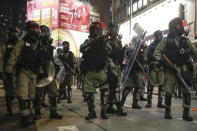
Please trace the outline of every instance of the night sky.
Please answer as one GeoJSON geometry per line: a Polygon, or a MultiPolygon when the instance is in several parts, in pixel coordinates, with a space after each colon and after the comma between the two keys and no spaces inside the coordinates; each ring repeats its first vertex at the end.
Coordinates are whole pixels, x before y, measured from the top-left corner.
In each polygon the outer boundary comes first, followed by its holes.
{"type": "Polygon", "coordinates": [[[0,0],[0,43],[2,43],[6,41],[6,31],[9,26],[13,25],[18,27],[22,30],[25,23],[26,17],[26,0],[0,0]]]}

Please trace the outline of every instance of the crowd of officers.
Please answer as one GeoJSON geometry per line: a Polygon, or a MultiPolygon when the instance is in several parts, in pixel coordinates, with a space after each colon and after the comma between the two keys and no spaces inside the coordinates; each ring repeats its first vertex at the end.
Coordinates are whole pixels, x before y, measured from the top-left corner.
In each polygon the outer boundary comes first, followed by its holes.
{"type": "Polygon", "coordinates": [[[172,68],[161,58],[165,54],[190,88],[194,90],[195,84],[195,70],[191,60],[195,61],[197,57],[197,50],[187,37],[183,35],[185,31],[181,18],[175,18],[169,22],[169,33],[164,39],[162,32],[158,30],[154,33],[155,40],[148,46],[142,44],[138,53],[135,50],[139,40],[139,36],[133,38],[130,44],[122,47],[121,38],[119,34],[119,25],[112,21],[108,26],[108,33],[102,34],[105,27],[104,23],[100,22],[92,22],[89,28],[89,36],[80,47],[80,51],[83,55],[77,62],[73,53],[69,51],[70,43],[66,41],[62,42],[62,48],[56,49],[56,56],[54,56],[54,47],[52,45],[53,40],[50,36],[50,29],[44,25],[39,26],[36,22],[32,21],[27,22],[23,31],[20,36],[20,30],[13,26],[8,29],[8,41],[0,46],[0,79],[3,79],[5,92],[5,97],[7,108],[7,112],[12,116],[12,110],[11,103],[15,96],[19,100],[20,118],[20,124],[24,127],[34,124],[36,120],[41,119],[41,108],[44,104],[43,99],[47,93],[49,98],[50,108],[50,119],[62,119],[63,116],[57,113],[57,104],[61,99],[66,98],[68,103],[72,103],[71,98],[72,94],[73,74],[77,79],[77,88],[82,88],[84,100],[87,104],[89,113],[84,119],[89,120],[97,117],[95,110],[95,95],[97,88],[99,88],[101,112],[100,115],[102,119],[108,119],[108,114],[116,114],[120,116],[126,116],[127,112],[123,110],[124,104],[129,93],[133,91],[133,99],[132,108],[137,109],[142,109],[138,102],[140,100],[147,101],[146,108],[151,108],[152,104],[152,98],[154,87],[158,86],[158,108],[165,108],[165,113],[164,117],[167,119],[172,119],[171,110],[171,101],[175,88],[179,90],[183,96],[183,119],[187,121],[192,121],[193,119],[189,114],[191,102],[191,93],[189,89],[184,87],[177,78],[172,68]],[[55,66],[55,75],[53,80],[46,86],[36,88],[38,81],[49,76],[47,66],[51,61],[55,66]],[[122,82],[123,74],[130,65],[125,61],[130,59],[135,52],[137,55],[128,77],[125,82],[122,82]],[[61,69],[61,65],[63,65],[64,79],[60,84],[57,79],[58,74],[61,69]],[[145,84],[147,88],[147,100],[144,98],[143,93],[145,89],[145,84]],[[57,58],[61,64],[56,63],[57,58]],[[33,103],[34,113],[31,109],[33,103]],[[165,95],[165,102],[162,101],[165,95]],[[145,78],[150,77],[150,79],[145,78]]]}

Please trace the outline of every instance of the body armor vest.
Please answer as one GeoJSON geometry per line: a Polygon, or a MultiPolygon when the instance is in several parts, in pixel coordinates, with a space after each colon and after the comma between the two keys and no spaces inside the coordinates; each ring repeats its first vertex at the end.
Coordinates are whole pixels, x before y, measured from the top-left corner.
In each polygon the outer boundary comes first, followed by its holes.
{"type": "Polygon", "coordinates": [[[33,49],[32,45],[30,43],[26,42],[24,42],[24,44],[21,55],[20,62],[20,67],[25,68],[27,68],[31,70],[32,72],[37,73],[39,72],[40,67],[42,63],[42,62],[40,54],[40,45],[38,44],[36,48],[37,49],[33,49]]]}
{"type": "MultiPolygon", "coordinates": [[[[72,52],[70,51],[66,52],[64,52],[60,54],[60,57],[59,57],[62,62],[63,60],[63,64],[65,62],[66,63],[73,69],[74,69],[74,65],[72,56],[72,52]]],[[[70,72],[70,69],[65,66],[66,67],[65,70],[66,72],[70,72]]]]}
{"type": "Polygon", "coordinates": [[[178,66],[183,65],[189,64],[189,56],[186,51],[188,48],[188,44],[186,40],[187,39],[183,37],[183,39],[182,37],[179,43],[179,47],[177,47],[174,39],[172,38],[167,38],[167,43],[163,53],[169,58],[172,63],[178,65],[178,66]]]}
{"type": "Polygon", "coordinates": [[[123,59],[124,55],[123,49],[122,48],[121,41],[117,39],[113,39],[115,40],[110,40],[110,44],[112,48],[112,50],[110,54],[109,53],[109,57],[113,59],[115,63],[116,61],[117,63],[115,64],[122,64],[123,59]]]}
{"type": "Polygon", "coordinates": [[[90,44],[94,45],[95,44],[99,46],[92,46],[91,49],[90,49],[85,53],[84,53],[82,57],[83,61],[83,66],[85,69],[86,70],[91,71],[93,70],[98,71],[102,69],[104,69],[105,65],[106,65],[107,57],[107,53],[104,48],[105,47],[100,46],[104,43],[97,43],[95,42],[99,42],[97,41],[91,41],[94,42],[96,43],[90,43],[88,44],[92,45],[90,44]]]}

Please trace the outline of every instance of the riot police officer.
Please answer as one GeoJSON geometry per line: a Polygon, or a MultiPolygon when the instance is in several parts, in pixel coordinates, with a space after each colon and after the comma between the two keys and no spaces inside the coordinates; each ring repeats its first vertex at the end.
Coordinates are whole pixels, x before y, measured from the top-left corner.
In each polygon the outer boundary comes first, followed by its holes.
{"type": "MultiPolygon", "coordinates": [[[[176,77],[175,78],[177,72],[180,73],[183,79],[190,88],[191,84],[192,76],[193,78],[192,73],[193,65],[190,64],[191,60],[193,57],[196,61],[197,55],[197,49],[192,44],[190,40],[183,36],[184,32],[184,28],[182,20],[180,17],[172,19],[169,23],[169,31],[168,36],[161,41],[155,49],[153,56],[154,56],[158,63],[161,62],[162,58],[165,58],[162,60],[166,60],[166,55],[168,59],[168,63],[169,63],[169,59],[170,60],[174,68],[173,69],[166,61],[165,77],[165,81],[164,85],[165,89],[165,119],[172,119],[171,110],[171,102],[173,91],[174,93],[173,85],[175,81],[176,77]],[[176,71],[173,70],[176,69],[176,71]]],[[[182,119],[188,121],[192,121],[193,119],[189,114],[190,107],[191,103],[191,95],[189,89],[179,80],[181,79],[177,79],[181,86],[182,91],[183,95],[183,109],[184,107],[182,119]]]]}
{"type": "Polygon", "coordinates": [[[16,44],[10,55],[10,57],[7,63],[6,68],[6,74],[9,78],[13,70],[14,65],[17,63],[17,82],[16,95],[19,100],[20,114],[21,118],[20,119],[20,124],[23,126],[27,126],[33,124],[34,124],[33,114],[31,113],[30,106],[31,101],[34,99],[35,95],[36,79],[39,72],[40,67],[45,58],[39,41],[40,33],[40,29],[39,24],[33,21],[30,21],[26,23],[25,27],[25,31],[24,31],[22,36],[16,44]]]}
{"type": "Polygon", "coordinates": [[[146,106],[148,108],[150,108],[152,105],[152,95],[154,86],[158,85],[158,102],[157,107],[160,108],[164,108],[164,105],[162,105],[164,90],[163,83],[164,85],[164,71],[163,64],[161,63],[156,65],[154,62],[156,61],[154,57],[153,56],[154,51],[159,42],[162,40],[163,36],[161,31],[159,30],[158,30],[154,32],[154,34],[155,40],[145,49],[144,56],[144,60],[147,65],[148,63],[149,69],[150,77],[154,85],[152,85],[149,81],[148,86],[148,90],[147,94],[148,102],[146,106]]]}
{"type": "Polygon", "coordinates": [[[107,71],[108,76],[109,90],[108,104],[107,113],[116,113],[120,115],[126,115],[126,112],[123,111],[120,100],[118,97],[120,92],[119,88],[120,86],[121,68],[122,63],[123,59],[123,54],[124,54],[122,46],[121,40],[118,34],[119,30],[119,25],[114,22],[112,22],[108,25],[108,29],[109,31],[107,35],[108,41],[111,46],[112,46],[112,50],[110,54],[109,53],[108,64],[108,73],[107,71]],[[113,107],[113,106],[114,100],[117,107],[117,112],[113,107]]]}
{"type": "MultiPolygon", "coordinates": [[[[123,88],[121,103],[122,101],[122,106],[124,106],[124,104],[129,93],[130,92],[133,90],[133,99],[132,108],[137,109],[141,109],[141,107],[138,103],[138,102],[140,98],[141,89],[144,88],[143,77],[142,70],[137,63],[136,60],[135,61],[132,68],[127,80],[124,84],[124,90],[123,88]]],[[[131,55],[133,52],[135,48],[136,44],[138,44],[138,37],[134,37],[132,40],[132,44],[126,49],[125,54],[125,60],[126,60],[130,59],[131,55]]],[[[142,65],[143,63],[143,55],[145,46],[141,46],[136,58],[142,65]]],[[[127,65],[127,61],[125,65],[126,67],[127,65]]]]}
{"type": "Polygon", "coordinates": [[[0,51],[0,73],[1,77],[5,77],[3,78],[4,84],[5,93],[5,97],[7,108],[7,113],[8,111],[9,115],[12,115],[12,111],[11,102],[14,98],[15,82],[13,81],[17,78],[16,77],[15,71],[12,72],[12,79],[9,80],[8,77],[6,80],[5,73],[5,68],[8,58],[9,60],[10,54],[19,38],[19,35],[20,31],[17,27],[13,26],[11,26],[10,28],[9,26],[7,33],[8,37],[8,41],[4,44],[1,46],[0,51]]]}
{"type": "Polygon", "coordinates": [[[85,70],[85,76],[83,84],[83,89],[86,96],[86,99],[88,107],[89,114],[87,115],[85,119],[88,120],[96,117],[95,107],[94,103],[96,90],[96,87],[99,87],[100,91],[101,111],[101,115],[102,119],[108,119],[108,117],[106,114],[107,98],[108,94],[108,90],[107,75],[105,71],[104,70],[105,64],[106,66],[107,57],[111,50],[111,46],[106,42],[106,38],[103,35],[103,27],[101,23],[99,22],[94,22],[90,25],[89,30],[90,34],[89,35],[89,39],[85,40],[85,41],[80,47],[80,51],[83,55],[82,57],[83,61],[81,67],[82,65],[84,72],[85,70]]]}
{"type": "MultiPolygon", "coordinates": [[[[57,86],[54,78],[51,83],[48,85],[44,87],[40,87],[36,88],[36,95],[34,100],[35,116],[35,120],[37,120],[41,118],[41,112],[40,112],[42,100],[43,95],[44,91],[45,90],[48,95],[49,99],[50,107],[50,118],[53,119],[62,119],[62,115],[59,115],[56,110],[57,110],[56,97],[57,99],[57,86]]],[[[41,25],[40,28],[41,32],[40,37],[40,41],[42,46],[42,50],[46,50],[43,52],[47,53],[45,55],[45,62],[41,65],[43,70],[43,73],[39,73],[37,79],[42,79],[40,78],[48,77],[48,73],[47,68],[48,64],[53,61],[53,46],[51,45],[53,41],[53,40],[50,36],[50,30],[47,26],[43,25],[41,25]]]]}
{"type": "MultiPolygon", "coordinates": [[[[75,67],[75,58],[74,53],[70,51],[70,43],[67,41],[65,41],[62,43],[63,49],[59,57],[59,58],[64,65],[65,67],[65,75],[64,80],[61,84],[60,86],[60,90],[65,89],[65,92],[63,92],[64,93],[67,93],[67,103],[72,103],[71,99],[72,93],[73,76],[73,72],[75,67]]],[[[62,93],[62,92],[61,90],[60,93],[61,93],[62,93]]],[[[60,95],[62,94],[60,94],[58,94],[60,95]]]]}

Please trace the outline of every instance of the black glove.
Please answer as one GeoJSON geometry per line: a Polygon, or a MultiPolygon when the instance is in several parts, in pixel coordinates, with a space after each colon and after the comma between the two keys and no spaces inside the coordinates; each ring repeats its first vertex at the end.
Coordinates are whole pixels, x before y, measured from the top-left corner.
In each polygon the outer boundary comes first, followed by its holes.
{"type": "Polygon", "coordinates": [[[149,68],[147,64],[144,64],[143,67],[145,72],[148,73],[149,72],[149,68]]]}

